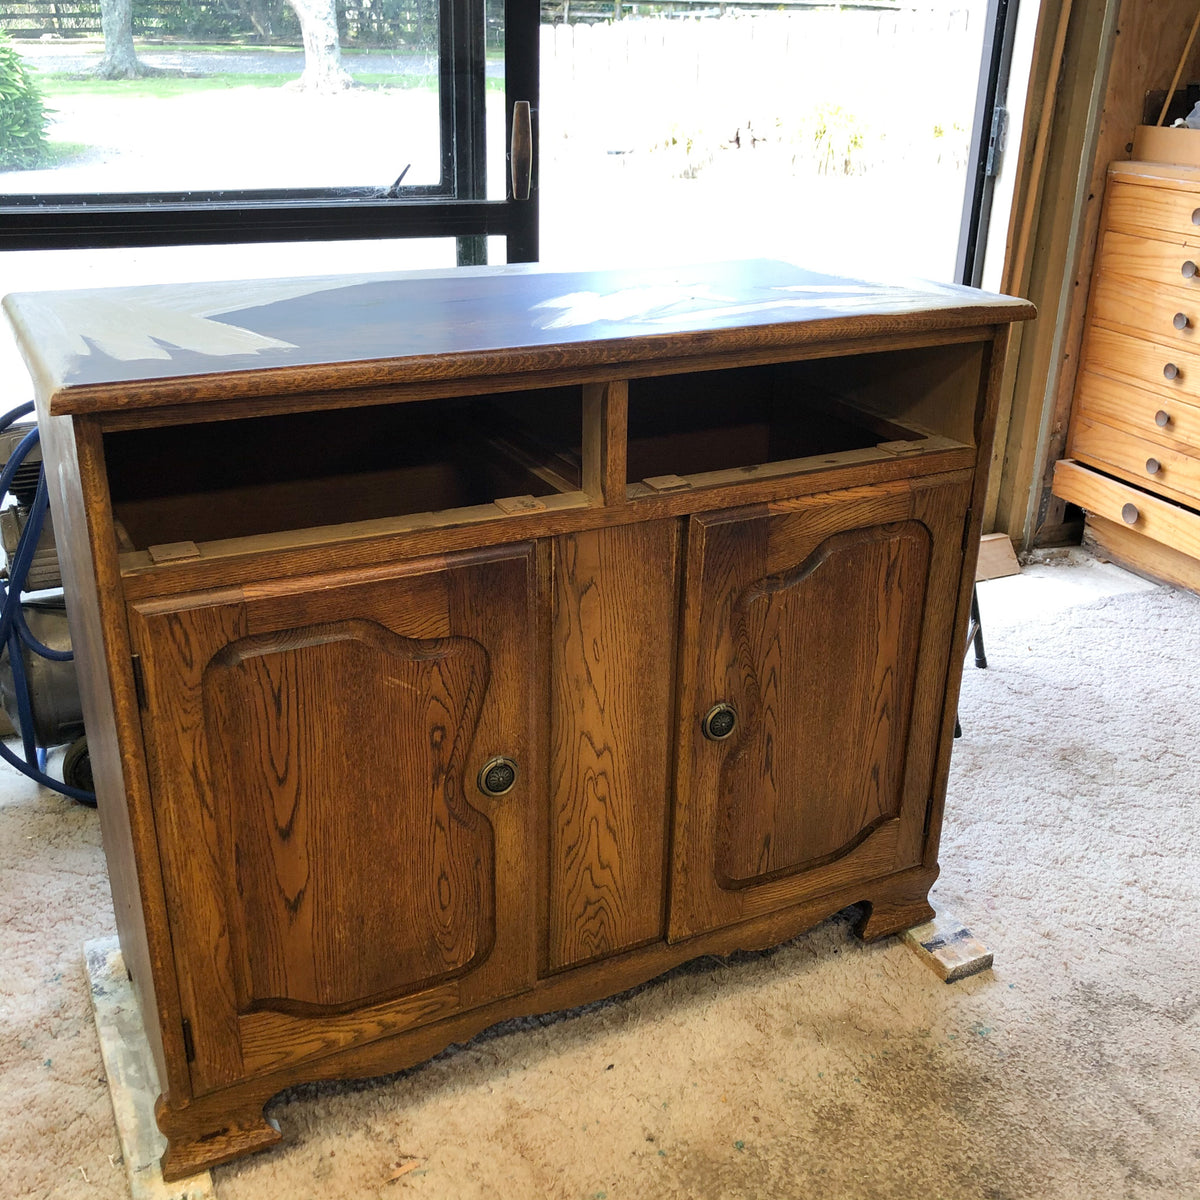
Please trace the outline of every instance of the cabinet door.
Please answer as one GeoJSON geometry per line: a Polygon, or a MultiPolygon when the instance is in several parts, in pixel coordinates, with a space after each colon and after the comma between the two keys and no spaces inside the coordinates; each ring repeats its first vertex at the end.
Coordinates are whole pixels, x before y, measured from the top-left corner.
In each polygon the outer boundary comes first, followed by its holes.
{"type": "Polygon", "coordinates": [[[274,583],[133,605],[130,626],[142,666],[146,707],[143,720],[183,1013],[191,1028],[193,1089],[196,1093],[412,1026],[530,987],[535,974],[534,847],[543,773],[534,738],[534,579],[532,547],[526,545],[430,563],[274,583]],[[480,770],[496,756],[516,763],[516,780],[504,795],[484,794],[480,770]]]}
{"type": "Polygon", "coordinates": [[[968,493],[966,483],[934,486],[903,482],[694,517],[689,530],[681,676],[674,861],[669,926],[672,941],[771,911],[851,883],[883,876],[920,863],[950,659],[968,493]],[[720,705],[733,710],[731,732],[728,713],[706,734],[705,721],[720,705]]]}

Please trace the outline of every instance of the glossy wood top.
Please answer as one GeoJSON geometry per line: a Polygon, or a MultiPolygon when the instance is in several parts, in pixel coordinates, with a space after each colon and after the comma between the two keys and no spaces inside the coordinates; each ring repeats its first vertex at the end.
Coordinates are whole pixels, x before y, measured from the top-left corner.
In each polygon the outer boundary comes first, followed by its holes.
{"type": "Polygon", "coordinates": [[[9,295],[3,304],[39,390],[54,414],[109,411],[272,394],[291,389],[323,390],[492,374],[514,369],[547,371],[601,364],[650,362],[678,356],[987,325],[1029,319],[1035,312],[1030,303],[948,285],[883,285],[813,273],[786,263],[760,260],[699,266],[561,273],[525,266],[371,275],[187,284],[9,295]]]}

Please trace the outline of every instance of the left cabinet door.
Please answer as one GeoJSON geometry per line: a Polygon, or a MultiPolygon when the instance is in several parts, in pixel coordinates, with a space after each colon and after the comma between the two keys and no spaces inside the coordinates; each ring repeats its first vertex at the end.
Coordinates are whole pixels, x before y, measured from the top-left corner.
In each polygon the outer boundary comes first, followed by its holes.
{"type": "MultiPolygon", "coordinates": [[[[297,579],[133,604],[129,622],[144,684],[142,717],[183,1015],[189,1024],[194,1095],[403,1030],[529,988],[535,977],[535,842],[543,767],[534,731],[535,579],[533,546],[523,545],[364,572],[297,579]],[[498,796],[484,790],[483,767],[499,757],[515,766],[511,787],[498,796]]],[[[492,792],[510,781],[503,769],[491,777],[492,792]]]]}

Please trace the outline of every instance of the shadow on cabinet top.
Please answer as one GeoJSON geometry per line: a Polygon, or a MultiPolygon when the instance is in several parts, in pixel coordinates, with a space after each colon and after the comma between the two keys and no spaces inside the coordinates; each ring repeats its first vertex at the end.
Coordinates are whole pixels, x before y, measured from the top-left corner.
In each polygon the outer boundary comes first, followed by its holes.
{"type": "Polygon", "coordinates": [[[548,372],[635,365],[703,354],[779,350],[825,342],[985,326],[1029,319],[1035,312],[1030,303],[955,286],[875,284],[806,271],[788,263],[758,260],[697,266],[565,273],[519,266],[389,274],[182,284],[9,295],[3,303],[36,384],[54,414],[110,411],[273,394],[292,389],[335,390],[536,371],[548,372]]]}

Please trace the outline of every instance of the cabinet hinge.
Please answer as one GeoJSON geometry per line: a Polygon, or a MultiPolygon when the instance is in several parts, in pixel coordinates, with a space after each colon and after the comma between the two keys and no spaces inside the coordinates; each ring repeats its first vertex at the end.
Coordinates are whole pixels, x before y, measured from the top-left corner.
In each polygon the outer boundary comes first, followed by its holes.
{"type": "Polygon", "coordinates": [[[182,1018],[182,1026],[183,1040],[186,1060],[190,1063],[195,1061],[195,1049],[191,1021],[187,1018],[182,1018]]]}
{"type": "Polygon", "coordinates": [[[133,677],[138,707],[142,710],[147,710],[148,706],[142,662],[139,654],[131,655],[133,677]]]}
{"type": "Polygon", "coordinates": [[[969,545],[972,522],[972,510],[968,509],[964,516],[961,545],[962,552],[965,553],[969,545]]]}

